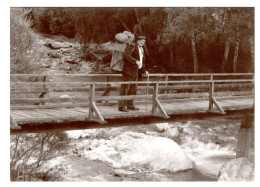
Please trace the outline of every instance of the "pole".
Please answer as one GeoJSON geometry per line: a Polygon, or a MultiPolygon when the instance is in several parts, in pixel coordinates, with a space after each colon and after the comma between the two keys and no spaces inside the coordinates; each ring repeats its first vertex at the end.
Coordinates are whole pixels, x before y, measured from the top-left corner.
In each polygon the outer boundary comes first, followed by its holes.
{"type": "MultiPolygon", "coordinates": [[[[147,94],[146,101],[146,110],[147,112],[147,108],[148,96],[148,90],[149,92],[148,87],[149,83],[148,83],[147,82],[146,89],[146,96],[147,94]]],[[[149,82],[149,73],[147,75],[147,81],[149,82]]]]}

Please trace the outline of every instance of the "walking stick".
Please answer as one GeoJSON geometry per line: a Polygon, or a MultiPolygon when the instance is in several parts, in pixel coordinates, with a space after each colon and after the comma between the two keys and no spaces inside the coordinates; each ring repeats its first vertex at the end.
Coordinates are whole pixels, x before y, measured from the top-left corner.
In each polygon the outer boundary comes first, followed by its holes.
{"type": "MultiPolygon", "coordinates": [[[[149,83],[147,83],[146,88],[146,96],[147,94],[146,101],[146,110],[147,112],[147,107],[148,97],[148,93],[149,89],[148,91],[148,85],[149,83]]],[[[147,75],[147,81],[149,82],[149,72],[147,75]]]]}

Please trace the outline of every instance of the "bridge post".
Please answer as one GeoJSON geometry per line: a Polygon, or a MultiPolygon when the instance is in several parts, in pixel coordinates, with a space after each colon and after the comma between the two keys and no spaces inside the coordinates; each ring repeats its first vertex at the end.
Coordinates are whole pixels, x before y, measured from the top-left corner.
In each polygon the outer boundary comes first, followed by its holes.
{"type": "Polygon", "coordinates": [[[254,154],[254,116],[252,115],[247,115],[241,120],[241,124],[239,132],[237,145],[236,158],[245,157],[251,159],[254,154]]]}
{"type": "Polygon", "coordinates": [[[90,101],[89,108],[89,118],[90,120],[94,119],[94,115],[93,114],[95,113],[98,119],[97,121],[103,124],[106,123],[106,122],[98,109],[95,103],[95,84],[90,84],[90,90],[89,103],[90,101]]]}
{"type": "Polygon", "coordinates": [[[156,101],[158,94],[158,83],[155,83],[154,86],[153,100],[152,109],[152,114],[154,115],[155,114],[156,106],[156,101]]]}
{"type": "Polygon", "coordinates": [[[213,100],[214,88],[213,75],[210,75],[210,80],[211,80],[210,84],[209,99],[209,110],[212,110],[213,108],[213,100]]]}
{"type": "Polygon", "coordinates": [[[158,83],[155,83],[154,86],[153,102],[152,109],[152,115],[155,115],[156,108],[157,106],[160,112],[164,118],[170,118],[164,109],[157,97],[158,95],[158,83]]]}
{"type": "Polygon", "coordinates": [[[209,107],[208,112],[214,113],[225,114],[226,114],[225,112],[220,105],[219,105],[214,97],[214,86],[213,75],[211,75],[210,78],[211,82],[210,83],[209,100],[209,107]],[[213,103],[216,106],[217,110],[213,110],[213,103]]]}
{"type": "Polygon", "coordinates": [[[93,119],[93,111],[92,102],[93,104],[95,97],[94,99],[95,95],[95,84],[90,84],[90,89],[89,104],[89,119],[93,119]]]}

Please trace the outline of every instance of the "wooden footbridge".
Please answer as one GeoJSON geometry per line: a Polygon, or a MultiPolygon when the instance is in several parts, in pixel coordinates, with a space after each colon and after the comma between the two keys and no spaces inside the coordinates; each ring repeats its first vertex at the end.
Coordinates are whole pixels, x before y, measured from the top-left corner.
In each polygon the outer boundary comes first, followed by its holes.
{"type": "Polygon", "coordinates": [[[237,74],[151,74],[139,81],[133,82],[122,82],[121,74],[11,74],[10,81],[10,119],[11,129],[18,129],[26,126],[30,126],[52,124],[60,124],[70,122],[91,122],[96,121],[100,123],[106,123],[108,119],[131,118],[157,116],[168,119],[170,115],[181,114],[214,112],[213,113],[225,114],[225,111],[230,110],[254,109],[254,74],[250,73],[239,73],[237,74]],[[135,104],[139,109],[138,111],[120,112],[117,106],[118,100],[128,100],[133,99],[135,104]],[[119,89],[122,84],[137,84],[137,95],[125,96],[119,96],[119,89]]]}

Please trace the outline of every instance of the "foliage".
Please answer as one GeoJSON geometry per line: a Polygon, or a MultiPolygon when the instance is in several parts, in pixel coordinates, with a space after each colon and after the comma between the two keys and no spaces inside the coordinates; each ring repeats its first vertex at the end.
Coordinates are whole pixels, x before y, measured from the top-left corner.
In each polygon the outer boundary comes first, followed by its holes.
{"type": "Polygon", "coordinates": [[[39,133],[37,134],[25,134],[11,135],[10,146],[11,144],[10,153],[10,159],[11,181],[23,181],[46,180],[58,180],[59,176],[59,172],[63,167],[50,168],[46,167],[48,161],[61,155],[61,151],[65,149],[68,141],[66,133],[39,133]]]}
{"type": "Polygon", "coordinates": [[[37,63],[41,58],[44,54],[44,53],[41,49],[41,44],[37,43],[37,35],[30,29],[31,23],[26,17],[27,13],[30,11],[24,8],[11,8],[10,13],[11,13],[10,22],[10,47],[11,73],[28,73],[37,72],[39,68],[39,66],[37,63]]]}
{"type": "Polygon", "coordinates": [[[145,8],[128,8],[33,8],[32,19],[35,24],[32,27],[38,31],[50,34],[61,34],[70,37],[76,37],[85,48],[88,43],[102,43],[110,41],[114,41],[115,34],[127,30],[137,34],[142,34],[146,35],[147,39],[148,64],[148,68],[153,69],[153,66],[161,67],[161,71],[168,72],[193,72],[194,47],[191,46],[191,36],[194,36],[198,61],[199,72],[221,72],[222,61],[224,54],[226,40],[230,40],[230,54],[225,72],[232,71],[232,64],[236,42],[242,41],[239,46],[238,61],[238,68],[239,72],[247,72],[252,71],[253,63],[253,59],[252,50],[254,34],[254,8],[218,7],[207,7],[145,8]],[[245,63],[246,61],[251,63],[245,63]]]}

